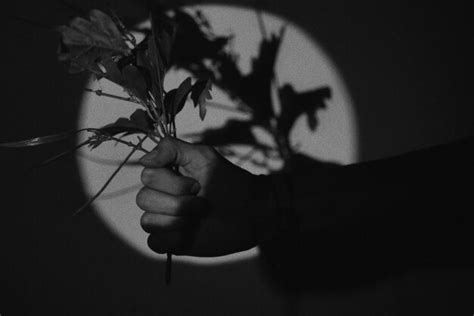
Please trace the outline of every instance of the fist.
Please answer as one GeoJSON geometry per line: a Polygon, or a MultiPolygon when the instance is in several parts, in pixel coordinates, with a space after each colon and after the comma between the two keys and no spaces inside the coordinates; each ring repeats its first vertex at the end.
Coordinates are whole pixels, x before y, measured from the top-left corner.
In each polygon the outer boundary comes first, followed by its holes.
{"type": "Polygon", "coordinates": [[[170,252],[176,255],[208,256],[219,256],[246,250],[258,245],[264,237],[271,235],[276,228],[278,220],[273,204],[272,190],[267,177],[254,175],[230,163],[211,147],[191,144],[172,138],[164,138],[154,150],[141,158],[140,162],[144,167],[140,177],[144,187],[137,194],[137,204],[144,212],[141,218],[141,227],[149,233],[148,244],[151,249],[158,253],[170,252]]]}

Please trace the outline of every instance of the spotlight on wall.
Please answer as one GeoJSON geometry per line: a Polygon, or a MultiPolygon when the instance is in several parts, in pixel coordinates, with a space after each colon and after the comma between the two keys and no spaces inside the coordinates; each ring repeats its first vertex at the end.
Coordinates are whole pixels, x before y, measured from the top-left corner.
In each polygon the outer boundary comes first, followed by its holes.
{"type": "MultiPolygon", "coordinates": [[[[291,84],[291,88],[294,93],[308,91],[327,86],[331,92],[324,109],[317,112],[318,127],[313,131],[303,115],[297,118],[289,136],[290,142],[294,150],[315,158],[346,164],[355,161],[357,156],[356,129],[352,103],[347,88],[333,63],[320,46],[297,25],[278,16],[265,12],[257,12],[253,9],[214,5],[186,7],[186,12],[193,13],[198,8],[208,19],[215,34],[234,34],[229,49],[238,54],[238,65],[243,74],[248,73],[252,67],[252,58],[259,53],[259,44],[263,37],[279,33],[282,27],[286,28],[277,57],[275,69],[276,77],[273,98],[276,111],[281,111],[276,88],[291,84]]],[[[159,260],[165,260],[165,256],[153,253],[146,245],[147,234],[143,232],[139,224],[141,213],[135,203],[135,194],[141,186],[139,179],[141,167],[132,164],[124,168],[105,193],[93,204],[99,218],[120,238],[128,245],[144,255],[159,260]]],[[[221,127],[230,119],[248,120],[249,113],[236,111],[240,105],[224,91],[214,86],[212,91],[213,101],[209,104],[207,118],[201,122],[191,106],[186,106],[177,121],[178,135],[185,139],[192,140],[192,135],[197,135],[207,129],[221,127]]],[[[126,156],[129,150],[112,144],[103,146],[91,152],[85,150],[80,153],[77,160],[85,191],[92,196],[102,185],[120,162],[120,158],[126,156]]],[[[99,127],[111,122],[111,112],[118,117],[130,115],[136,107],[130,103],[102,97],[86,92],[83,96],[82,105],[79,117],[79,128],[88,127],[99,127]]],[[[281,167],[283,161],[278,157],[262,157],[261,153],[245,146],[226,146],[225,151],[235,153],[228,159],[254,173],[268,173],[281,167]],[[266,164],[259,164],[264,158],[266,164]]],[[[177,257],[173,260],[200,264],[216,264],[250,258],[258,253],[257,248],[240,253],[218,258],[203,258],[177,257]]],[[[117,95],[125,95],[121,88],[111,83],[91,80],[88,87],[117,95]]],[[[189,75],[185,70],[172,70],[164,86],[175,86],[189,75]]],[[[254,127],[251,132],[260,143],[273,146],[271,138],[262,128],[254,127]]],[[[137,161],[139,155],[132,157],[137,161]]]]}

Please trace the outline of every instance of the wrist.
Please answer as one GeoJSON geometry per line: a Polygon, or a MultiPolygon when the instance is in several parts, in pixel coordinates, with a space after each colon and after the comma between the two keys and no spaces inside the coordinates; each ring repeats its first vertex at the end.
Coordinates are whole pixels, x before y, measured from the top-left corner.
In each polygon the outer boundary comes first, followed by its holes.
{"type": "Polygon", "coordinates": [[[258,237],[259,244],[269,241],[282,234],[290,232],[295,233],[298,229],[299,224],[292,203],[293,198],[291,180],[287,174],[281,173],[276,174],[258,176],[259,184],[261,188],[265,188],[259,192],[265,192],[262,200],[263,204],[264,222],[260,227],[260,233],[258,237]]]}

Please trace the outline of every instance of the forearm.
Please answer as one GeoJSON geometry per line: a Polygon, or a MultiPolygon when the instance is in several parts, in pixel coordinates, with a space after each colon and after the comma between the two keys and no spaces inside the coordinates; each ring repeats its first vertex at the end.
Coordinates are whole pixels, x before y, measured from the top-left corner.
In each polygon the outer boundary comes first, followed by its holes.
{"type": "MultiPolygon", "coordinates": [[[[282,193],[282,188],[278,194],[280,201],[284,198],[287,202],[279,203],[291,208],[300,228],[304,231],[344,223],[357,222],[366,219],[372,222],[389,220],[424,221],[428,224],[437,224],[459,220],[468,221],[472,220],[470,208],[465,206],[471,193],[470,184],[474,176],[473,139],[467,139],[454,143],[425,149],[392,158],[340,167],[322,168],[313,172],[309,170],[302,174],[291,173],[284,176],[280,175],[275,177],[275,181],[286,181],[287,194],[282,193]]],[[[286,187],[281,182],[279,187],[286,187]]]]}
{"type": "Polygon", "coordinates": [[[428,149],[393,158],[347,166],[331,167],[317,163],[311,168],[298,162],[292,166],[303,166],[302,172],[290,172],[270,176],[276,192],[273,199],[287,225],[282,225],[278,233],[260,243],[261,257],[272,277],[283,287],[294,289],[333,288],[335,284],[359,284],[411,268],[426,267],[472,267],[474,260],[471,249],[474,238],[471,183],[473,176],[472,139],[458,144],[428,149]],[[288,215],[282,208],[292,211],[288,215]]]}

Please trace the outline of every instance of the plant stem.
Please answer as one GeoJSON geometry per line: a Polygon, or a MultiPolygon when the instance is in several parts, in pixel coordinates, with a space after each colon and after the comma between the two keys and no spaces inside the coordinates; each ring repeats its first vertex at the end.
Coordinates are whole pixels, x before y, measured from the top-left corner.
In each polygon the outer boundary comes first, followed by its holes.
{"type": "MultiPolygon", "coordinates": [[[[169,286],[171,281],[172,263],[172,253],[168,251],[167,256],[165,268],[165,283],[168,287],[169,286]]],[[[176,125],[175,118],[173,115],[172,121],[170,125],[170,132],[171,136],[176,138],[176,125]]],[[[178,166],[175,165],[170,168],[177,174],[179,174],[178,166]]]]}
{"type": "Polygon", "coordinates": [[[128,161],[131,157],[138,149],[138,145],[142,146],[141,145],[143,142],[147,137],[145,135],[145,137],[141,139],[139,137],[139,144],[132,149],[132,150],[122,162],[109,178],[104,184],[98,192],[81,207],[75,212],[74,212],[72,216],[75,216],[95,201],[107,187],[122,168],[128,161]]]}
{"type": "Polygon", "coordinates": [[[150,151],[147,150],[142,147],[141,144],[135,144],[131,142],[128,142],[116,137],[110,136],[109,135],[110,140],[113,140],[119,143],[125,144],[126,145],[130,147],[137,147],[137,150],[139,150],[145,153],[149,153],[150,151]]]}
{"type": "Polygon", "coordinates": [[[141,103],[134,100],[133,98],[129,97],[125,97],[119,96],[112,94],[107,93],[102,91],[103,90],[95,90],[88,88],[84,88],[85,91],[89,92],[94,93],[99,96],[103,96],[111,98],[129,102],[137,104],[141,104],[141,103]]]}
{"type": "Polygon", "coordinates": [[[171,281],[172,263],[172,255],[169,251],[167,254],[166,266],[165,271],[165,283],[168,287],[170,285],[171,281]]]}
{"type": "Polygon", "coordinates": [[[32,167],[38,168],[36,167],[42,167],[47,165],[75,151],[88,144],[89,143],[89,139],[85,141],[66,151],[60,153],[38,164],[32,167]]]}
{"type": "Polygon", "coordinates": [[[156,135],[154,135],[150,133],[148,135],[149,139],[151,139],[155,144],[159,144],[159,142],[156,138],[156,135]]]}

